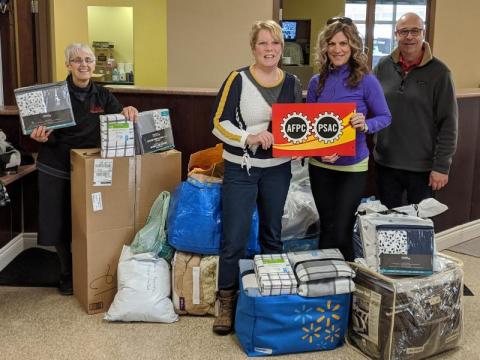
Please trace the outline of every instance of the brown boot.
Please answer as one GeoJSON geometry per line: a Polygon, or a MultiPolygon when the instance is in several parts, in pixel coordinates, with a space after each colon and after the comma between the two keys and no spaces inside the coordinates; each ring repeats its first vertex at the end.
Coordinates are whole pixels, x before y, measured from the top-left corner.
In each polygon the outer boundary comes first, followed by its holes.
{"type": "Polygon", "coordinates": [[[213,326],[213,330],[216,334],[221,335],[226,335],[232,332],[233,328],[235,307],[236,296],[237,290],[219,290],[218,296],[219,304],[219,311],[218,315],[215,320],[213,326]]]}

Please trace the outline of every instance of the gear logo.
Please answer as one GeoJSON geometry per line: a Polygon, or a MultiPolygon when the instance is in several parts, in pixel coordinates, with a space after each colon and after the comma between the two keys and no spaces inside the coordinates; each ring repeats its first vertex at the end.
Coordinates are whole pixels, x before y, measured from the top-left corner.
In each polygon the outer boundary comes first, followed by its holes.
{"type": "Polygon", "coordinates": [[[310,123],[306,116],[301,113],[294,112],[293,114],[289,114],[283,118],[281,125],[281,129],[283,136],[288,142],[296,144],[302,143],[306,141],[310,133],[310,123]]]}
{"type": "Polygon", "coordinates": [[[316,117],[314,122],[313,129],[315,137],[321,142],[328,143],[333,143],[339,139],[343,132],[343,127],[341,119],[333,113],[326,112],[316,117]]]}

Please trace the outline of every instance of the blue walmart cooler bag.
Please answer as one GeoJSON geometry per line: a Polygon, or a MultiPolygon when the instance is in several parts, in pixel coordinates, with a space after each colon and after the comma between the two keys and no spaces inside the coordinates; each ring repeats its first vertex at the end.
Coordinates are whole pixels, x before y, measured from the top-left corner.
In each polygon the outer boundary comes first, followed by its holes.
{"type": "MultiPolygon", "coordinates": [[[[171,198],[168,217],[168,241],[171,246],[180,251],[209,255],[215,255],[219,254],[221,240],[222,236],[221,183],[202,182],[192,177],[188,177],[187,180],[182,182],[176,189],[171,198]]],[[[258,241],[258,231],[259,221],[257,209],[255,210],[252,219],[252,223],[247,251],[247,256],[259,253],[260,249],[258,241]]]]}
{"type": "Polygon", "coordinates": [[[344,342],[344,338],[348,325],[348,318],[350,303],[350,294],[335,295],[312,298],[295,295],[261,296],[258,290],[258,283],[246,289],[243,284],[255,284],[253,265],[253,261],[247,260],[240,260],[240,292],[236,311],[235,328],[236,334],[243,349],[249,356],[261,356],[324,350],[330,350],[341,346],[344,342]]]}

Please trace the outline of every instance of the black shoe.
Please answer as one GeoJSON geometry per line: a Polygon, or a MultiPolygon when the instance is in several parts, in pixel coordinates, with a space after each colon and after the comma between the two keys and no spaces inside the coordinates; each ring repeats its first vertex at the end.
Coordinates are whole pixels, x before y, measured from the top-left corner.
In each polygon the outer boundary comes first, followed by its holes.
{"type": "Polygon", "coordinates": [[[73,295],[72,275],[70,274],[62,274],[61,273],[58,287],[59,291],[62,295],[73,295]]]}

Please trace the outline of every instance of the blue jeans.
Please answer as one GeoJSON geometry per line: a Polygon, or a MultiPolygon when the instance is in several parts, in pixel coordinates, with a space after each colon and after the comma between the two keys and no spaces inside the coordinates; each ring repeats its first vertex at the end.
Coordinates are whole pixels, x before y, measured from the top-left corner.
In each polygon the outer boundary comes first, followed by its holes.
{"type": "Polygon", "coordinates": [[[269,254],[282,252],[281,233],[283,212],[291,177],[291,162],[268,168],[251,167],[249,176],[246,170],[239,165],[225,160],[225,171],[222,190],[223,236],[220,252],[218,289],[238,289],[238,280],[239,274],[238,261],[245,256],[248,243],[253,212],[257,205],[259,216],[259,241],[262,252],[269,254]]]}

